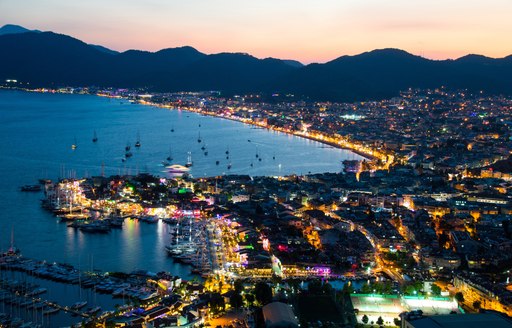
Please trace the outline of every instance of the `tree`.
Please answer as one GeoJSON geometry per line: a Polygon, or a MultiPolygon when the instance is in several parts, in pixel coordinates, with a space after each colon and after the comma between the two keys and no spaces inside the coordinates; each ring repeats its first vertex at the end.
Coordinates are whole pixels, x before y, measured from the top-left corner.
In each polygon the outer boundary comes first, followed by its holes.
{"type": "Polygon", "coordinates": [[[444,248],[445,244],[449,241],[449,238],[447,234],[443,233],[441,235],[440,233],[438,240],[439,246],[440,248],[444,248]]]}
{"type": "Polygon", "coordinates": [[[249,293],[247,294],[245,294],[245,299],[249,306],[252,306],[255,300],[255,298],[253,294],[249,293]]]}
{"type": "Polygon", "coordinates": [[[412,257],[408,257],[406,263],[406,267],[410,269],[415,267],[417,263],[416,263],[415,259],[411,256],[412,257]]]}
{"type": "Polygon", "coordinates": [[[391,294],[392,292],[392,285],[390,281],[386,281],[383,285],[382,292],[384,294],[391,294]]]}
{"type": "Polygon", "coordinates": [[[434,296],[439,296],[441,293],[441,288],[436,284],[432,284],[431,287],[431,291],[434,296]]]}
{"type": "Polygon", "coordinates": [[[322,294],[322,284],[320,280],[313,280],[309,282],[308,287],[308,292],[311,294],[316,294],[314,295],[322,294]]]}
{"type": "Polygon", "coordinates": [[[239,293],[243,290],[244,286],[243,288],[243,282],[240,280],[236,280],[234,283],[234,288],[235,292],[239,293]]]}
{"type": "Polygon", "coordinates": [[[272,290],[270,286],[267,283],[263,282],[257,282],[255,286],[254,291],[256,300],[262,305],[266,305],[272,301],[272,290]]]}
{"type": "Polygon", "coordinates": [[[366,283],[365,282],[361,288],[361,292],[364,294],[368,294],[372,293],[372,290],[369,284],[366,283]]]}
{"type": "Polygon", "coordinates": [[[224,297],[221,296],[220,293],[213,293],[211,296],[209,303],[210,308],[215,312],[219,312],[220,310],[224,309],[225,305],[225,302],[224,297]]]}
{"type": "Polygon", "coordinates": [[[455,300],[456,298],[457,302],[462,303],[464,303],[464,297],[462,293],[463,292],[457,292],[455,295],[455,300]]]}
{"type": "Polygon", "coordinates": [[[502,223],[502,227],[506,238],[510,239],[511,238],[510,225],[510,221],[508,220],[504,220],[502,223]]]}
{"type": "Polygon", "coordinates": [[[352,294],[354,290],[352,286],[352,285],[353,284],[345,283],[342,289],[342,292],[346,294],[352,294]]]}
{"type": "Polygon", "coordinates": [[[287,282],[289,286],[294,292],[298,292],[298,291],[300,288],[300,281],[297,279],[291,279],[287,282]]]}
{"type": "Polygon", "coordinates": [[[475,310],[479,310],[481,307],[481,302],[477,300],[478,301],[474,301],[473,303],[473,307],[475,310]]]}
{"type": "Polygon", "coordinates": [[[405,294],[410,295],[412,295],[416,293],[414,292],[418,292],[417,291],[414,285],[410,284],[405,287],[405,294]]]}
{"type": "Polygon", "coordinates": [[[367,315],[365,314],[364,316],[363,314],[362,321],[365,325],[366,324],[368,323],[369,319],[367,315]]]}
{"type": "Polygon", "coordinates": [[[323,293],[328,295],[332,295],[334,290],[332,286],[328,283],[324,283],[322,287],[322,291],[323,293]]]}
{"type": "Polygon", "coordinates": [[[384,321],[381,316],[379,316],[376,322],[376,324],[380,326],[383,325],[384,321]]]}
{"type": "Polygon", "coordinates": [[[398,318],[394,318],[394,322],[395,326],[401,327],[401,320],[398,318]]]}
{"type": "Polygon", "coordinates": [[[243,303],[243,299],[242,295],[236,292],[231,296],[230,300],[230,304],[233,308],[238,309],[243,303]]]}

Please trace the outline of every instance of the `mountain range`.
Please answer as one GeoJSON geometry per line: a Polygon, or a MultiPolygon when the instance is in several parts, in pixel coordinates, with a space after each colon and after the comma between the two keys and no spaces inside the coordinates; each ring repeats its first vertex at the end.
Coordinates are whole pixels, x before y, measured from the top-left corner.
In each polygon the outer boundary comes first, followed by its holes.
{"type": "Polygon", "coordinates": [[[407,88],[434,88],[442,86],[455,89],[482,90],[489,93],[512,95],[512,56],[497,59],[476,55],[468,55],[455,60],[431,60],[396,49],[380,49],[353,56],[342,56],[326,63],[303,65],[296,61],[271,58],[260,59],[244,53],[231,53],[205,54],[189,46],[165,49],[155,52],[132,50],[117,52],[101,46],[88,44],[66,35],[27,29],[12,24],[0,28],[0,81],[11,79],[29,83],[33,86],[89,86],[137,88],[142,87],[152,91],[193,91],[216,90],[228,94],[253,92],[264,93],[289,93],[315,100],[345,101],[389,99],[407,88]]]}

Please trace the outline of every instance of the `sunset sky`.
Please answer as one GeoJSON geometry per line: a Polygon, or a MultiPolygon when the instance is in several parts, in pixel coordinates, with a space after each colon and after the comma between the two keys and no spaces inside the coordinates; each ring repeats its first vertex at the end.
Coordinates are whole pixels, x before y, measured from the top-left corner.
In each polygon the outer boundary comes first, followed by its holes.
{"type": "Polygon", "coordinates": [[[49,0],[0,0],[0,24],[17,24],[32,29],[48,30],[73,36],[88,43],[98,44],[120,51],[131,49],[154,51],[165,48],[189,45],[205,53],[232,52],[246,52],[260,58],[271,57],[300,60],[305,63],[329,61],[342,55],[350,55],[380,48],[399,48],[415,54],[434,59],[456,58],[469,53],[475,53],[493,57],[502,57],[512,54],[512,0],[315,0],[260,0],[256,1],[236,0],[96,0],[79,1],[49,0]]]}

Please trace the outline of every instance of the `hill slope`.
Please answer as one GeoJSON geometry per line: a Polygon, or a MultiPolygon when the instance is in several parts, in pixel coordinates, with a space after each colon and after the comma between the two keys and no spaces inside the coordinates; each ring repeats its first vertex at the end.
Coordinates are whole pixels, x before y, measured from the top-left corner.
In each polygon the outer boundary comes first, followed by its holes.
{"type": "Polygon", "coordinates": [[[50,32],[30,32],[26,28],[24,32],[0,34],[0,49],[7,49],[0,54],[0,80],[15,79],[37,86],[83,86],[87,85],[125,87],[145,87],[151,90],[164,91],[186,91],[217,90],[227,93],[250,92],[288,92],[318,100],[350,101],[389,98],[410,87],[420,88],[445,86],[453,88],[465,88],[475,91],[483,90],[492,93],[512,94],[512,56],[496,59],[471,54],[455,60],[435,61],[412,55],[402,50],[392,49],[376,50],[353,56],[343,56],[323,64],[312,64],[304,66],[297,62],[272,58],[260,59],[241,53],[225,53],[206,55],[191,47],[170,48],[154,52],[131,50],[121,53],[106,50],[101,47],[87,44],[71,37],[50,32]]]}

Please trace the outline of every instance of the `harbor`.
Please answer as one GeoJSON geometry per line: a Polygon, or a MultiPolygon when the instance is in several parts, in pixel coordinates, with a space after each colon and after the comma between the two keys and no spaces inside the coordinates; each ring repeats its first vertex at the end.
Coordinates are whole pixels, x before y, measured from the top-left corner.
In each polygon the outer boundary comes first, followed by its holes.
{"type": "Polygon", "coordinates": [[[54,263],[27,258],[20,255],[4,254],[0,257],[0,309],[3,314],[0,318],[0,324],[11,327],[50,327],[64,323],[97,320],[105,320],[119,313],[135,306],[149,306],[161,300],[162,289],[158,287],[158,280],[164,278],[174,283],[180,284],[181,278],[162,272],[158,274],[140,271],[128,273],[110,273],[97,270],[80,270],[68,264],[54,263]]]}
{"type": "MultiPolygon", "coordinates": [[[[168,186],[180,198],[180,191],[195,188],[193,180],[187,181],[186,176],[202,177],[232,174],[274,175],[342,170],[341,160],[352,158],[349,152],[322,147],[319,143],[263,129],[255,129],[241,123],[179,111],[171,111],[91,96],[71,95],[28,94],[16,92],[0,92],[0,102],[18,105],[17,110],[4,112],[5,125],[0,134],[2,155],[0,163],[3,167],[0,204],[4,210],[2,217],[0,251],[4,252],[11,246],[9,237],[14,230],[14,243],[22,249],[24,258],[50,263],[64,263],[83,273],[65,276],[72,281],[49,279],[19,269],[4,271],[10,281],[31,281],[52,293],[40,295],[42,300],[69,307],[80,300],[80,291],[88,304],[83,311],[100,306],[104,312],[136,294],[95,283],[95,288],[85,287],[95,280],[84,272],[165,272],[189,281],[206,279],[210,272],[225,270],[242,261],[235,249],[223,245],[223,239],[238,228],[228,219],[218,220],[219,227],[201,221],[208,215],[208,200],[183,199],[179,202],[162,206],[158,200],[151,206],[141,206],[146,199],[134,199],[129,184],[118,190],[119,199],[107,199],[99,197],[106,187],[116,189],[117,185],[104,185],[107,176],[134,176],[146,172],[158,178],[155,186],[161,185],[160,179],[172,184],[175,177],[184,176],[180,183],[168,186]],[[35,102],[47,122],[19,120],[32,109],[26,100],[35,102]],[[42,136],[31,140],[25,138],[27,130],[42,136]],[[236,133],[245,142],[235,143],[228,137],[236,133]],[[114,116],[119,125],[109,126],[114,116]],[[283,150],[275,152],[276,142],[283,150]],[[21,147],[6,147],[14,142],[21,147]],[[180,231],[178,241],[176,235],[178,223],[180,231]],[[191,235],[189,217],[193,218],[191,235]],[[184,247],[191,240],[195,246],[184,247]],[[131,156],[126,157],[128,143],[131,156]],[[103,294],[101,288],[107,289],[109,293],[103,294]],[[61,182],[61,189],[54,189],[61,182]]],[[[46,324],[68,325],[81,320],[62,309],[57,312],[44,314],[46,324]]],[[[37,318],[45,311],[56,311],[45,305],[37,318]]],[[[3,303],[7,314],[12,304],[3,303]]],[[[25,323],[36,322],[27,316],[25,323]]]]}

